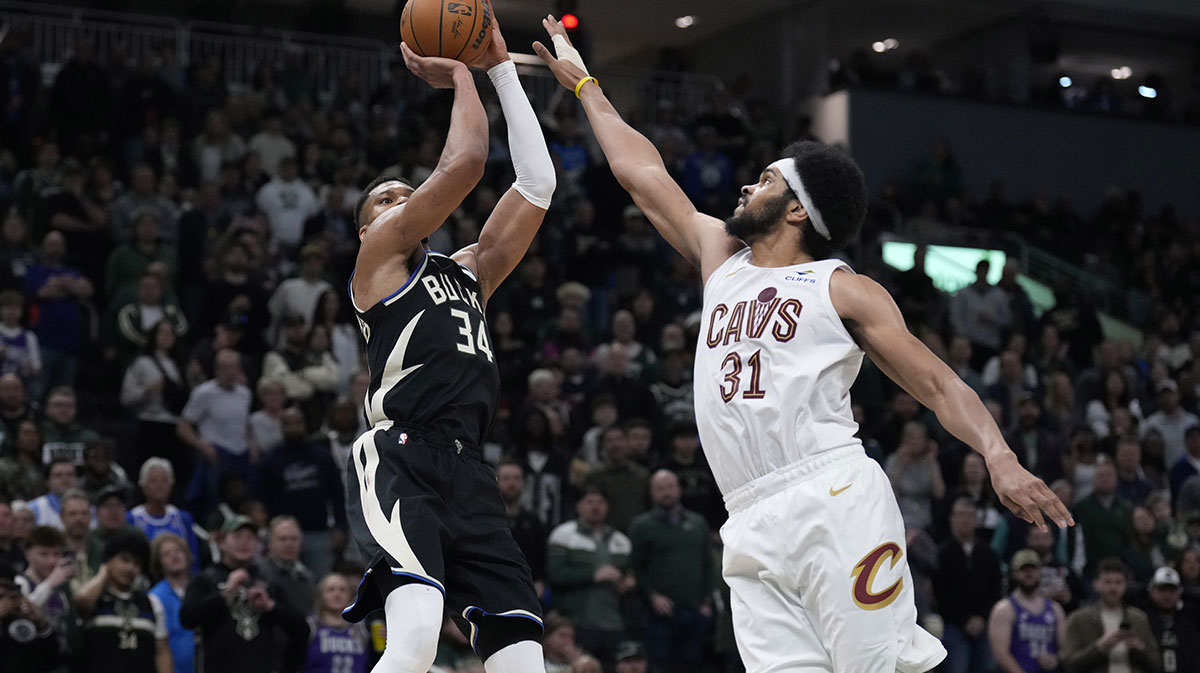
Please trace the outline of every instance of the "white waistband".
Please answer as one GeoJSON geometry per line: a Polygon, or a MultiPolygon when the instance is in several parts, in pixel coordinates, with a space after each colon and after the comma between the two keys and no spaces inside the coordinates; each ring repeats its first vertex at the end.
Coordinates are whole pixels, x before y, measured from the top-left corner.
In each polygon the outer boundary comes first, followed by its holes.
{"type": "Polygon", "coordinates": [[[807,480],[823,468],[859,458],[866,458],[862,444],[854,444],[840,448],[824,451],[809,458],[791,464],[755,479],[735,489],[724,496],[726,507],[731,514],[765,498],[778,493],[791,486],[807,480]]]}

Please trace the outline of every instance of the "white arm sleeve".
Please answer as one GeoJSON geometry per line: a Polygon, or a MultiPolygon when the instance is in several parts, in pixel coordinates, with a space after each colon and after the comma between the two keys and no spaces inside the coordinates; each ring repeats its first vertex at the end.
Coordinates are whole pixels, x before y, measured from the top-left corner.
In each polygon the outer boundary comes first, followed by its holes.
{"type": "Polygon", "coordinates": [[[544,209],[549,208],[556,183],[555,172],[538,119],[521,85],[513,61],[505,61],[488,70],[488,74],[494,84],[508,128],[508,143],[516,178],[513,187],[530,203],[544,209]]]}

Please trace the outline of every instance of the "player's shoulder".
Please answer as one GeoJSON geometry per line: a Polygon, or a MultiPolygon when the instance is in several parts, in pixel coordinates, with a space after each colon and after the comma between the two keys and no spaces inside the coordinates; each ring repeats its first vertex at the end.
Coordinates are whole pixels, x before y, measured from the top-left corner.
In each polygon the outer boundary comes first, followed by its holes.
{"type": "Polygon", "coordinates": [[[878,281],[865,275],[854,273],[840,266],[831,273],[829,281],[829,297],[838,314],[844,318],[853,318],[870,314],[895,303],[890,294],[878,281]]]}

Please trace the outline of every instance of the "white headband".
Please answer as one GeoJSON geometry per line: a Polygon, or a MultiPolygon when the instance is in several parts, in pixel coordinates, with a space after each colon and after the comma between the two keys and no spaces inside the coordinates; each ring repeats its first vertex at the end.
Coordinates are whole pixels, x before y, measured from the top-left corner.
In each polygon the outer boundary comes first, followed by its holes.
{"type": "Polygon", "coordinates": [[[808,217],[816,232],[826,239],[831,241],[831,235],[823,220],[821,213],[815,206],[800,177],[795,165],[795,159],[781,159],[769,165],[768,168],[774,168],[779,172],[807,212],[808,217]]]}

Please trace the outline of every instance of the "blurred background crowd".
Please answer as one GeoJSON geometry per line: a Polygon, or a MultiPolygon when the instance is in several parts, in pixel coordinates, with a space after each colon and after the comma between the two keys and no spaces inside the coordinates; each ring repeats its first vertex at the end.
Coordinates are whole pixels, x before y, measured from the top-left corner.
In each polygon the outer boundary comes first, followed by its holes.
{"type": "MultiPolygon", "coordinates": [[[[363,184],[386,170],[420,183],[437,164],[450,99],[415,86],[399,63],[370,91],[348,75],[344,87],[326,92],[298,62],[260,63],[249,86],[231,86],[217,61],[177,62],[169,53],[132,60],[78,41],[49,79],[16,38],[0,44],[0,503],[0,620],[26,619],[37,633],[0,636],[1,656],[20,670],[107,671],[102,601],[102,590],[154,595],[155,639],[167,644],[176,671],[361,671],[383,648],[382,623],[352,629],[340,621],[363,565],[345,531],[343,484],[350,446],[363,429],[365,374],[361,340],[345,290],[359,243],[351,210],[363,184]],[[123,577],[122,561],[134,562],[139,580],[123,577]]],[[[1072,507],[1078,526],[1044,533],[1015,518],[994,498],[984,461],[948,434],[928,411],[866,362],[852,393],[861,440],[890,476],[904,516],[920,621],[947,644],[946,672],[1012,670],[988,627],[998,600],[1027,584],[1062,608],[1068,624],[1042,671],[1200,671],[1200,272],[1197,213],[1145,212],[1136,183],[1111,190],[1097,211],[1080,211],[1051,191],[1022,203],[1008,198],[1000,174],[985,195],[969,193],[949,142],[930,137],[931,154],[876,194],[860,240],[843,256],[891,290],[915,333],[983,398],[1019,458],[1072,507]],[[1006,231],[1131,289],[1130,329],[1106,334],[1092,297],[1067,284],[1053,288],[1053,302],[1035,308],[1014,256],[997,272],[981,261],[973,281],[950,295],[926,271],[921,232],[949,230],[965,237],[1006,231]],[[899,235],[917,243],[911,270],[884,264],[882,244],[899,235]],[[1124,639],[1105,643],[1101,620],[1121,609],[1124,639]]],[[[491,339],[502,376],[502,401],[485,450],[547,610],[545,649],[548,672],[739,671],[719,565],[723,508],[693,422],[692,367],[702,295],[696,271],[665,245],[609,174],[574,100],[559,95],[538,104],[559,177],[554,203],[529,254],[488,305],[491,339]]],[[[730,85],[695,109],[666,101],[628,114],[661,150],[670,171],[700,209],[721,218],[785,143],[808,136],[807,122],[781,123],[730,85]]],[[[498,104],[482,84],[492,123],[490,167],[475,192],[429,243],[447,253],[471,243],[512,176],[498,104]]],[[[446,672],[483,670],[449,617],[437,666],[446,672]]]]}

